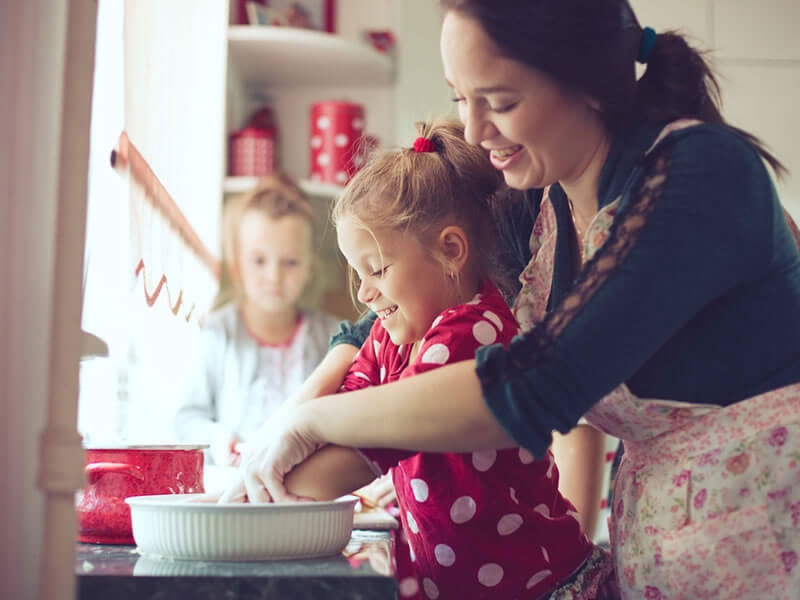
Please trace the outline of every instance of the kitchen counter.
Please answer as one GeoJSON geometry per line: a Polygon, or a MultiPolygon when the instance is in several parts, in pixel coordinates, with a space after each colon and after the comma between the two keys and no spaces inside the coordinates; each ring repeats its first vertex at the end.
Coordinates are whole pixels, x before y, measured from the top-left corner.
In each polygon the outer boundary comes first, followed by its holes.
{"type": "Polygon", "coordinates": [[[77,544],[75,568],[78,600],[110,599],[117,600],[225,599],[236,600],[302,599],[307,600],[394,600],[397,596],[397,584],[391,564],[391,534],[387,531],[354,530],[350,542],[342,554],[327,558],[299,560],[248,562],[227,562],[176,560],[139,554],[135,546],[77,544]]]}

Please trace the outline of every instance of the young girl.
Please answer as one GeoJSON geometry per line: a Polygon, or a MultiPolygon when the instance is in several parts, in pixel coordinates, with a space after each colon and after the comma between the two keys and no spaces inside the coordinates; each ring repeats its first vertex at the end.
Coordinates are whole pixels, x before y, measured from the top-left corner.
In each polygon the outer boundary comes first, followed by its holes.
{"type": "MultiPolygon", "coordinates": [[[[505,300],[489,278],[492,239],[495,232],[489,201],[502,183],[481,149],[465,144],[460,125],[445,122],[422,127],[413,147],[377,156],[354,177],[332,210],[339,246],[359,281],[356,298],[379,317],[341,385],[344,392],[411,377],[455,361],[472,359],[478,347],[496,343],[508,344],[519,329],[505,300]]],[[[481,452],[443,454],[372,448],[352,449],[327,445],[289,474],[285,485],[296,496],[327,500],[354,489],[391,470],[403,531],[396,558],[401,598],[540,598],[552,593],[561,598],[606,598],[605,580],[613,581],[609,559],[582,534],[573,506],[558,492],[558,471],[549,451],[541,461],[519,448],[481,452]]],[[[247,487],[251,501],[269,501],[260,490],[247,487]]]]}
{"type": "Polygon", "coordinates": [[[338,318],[321,312],[301,309],[298,302],[312,275],[315,214],[312,206],[297,185],[286,175],[279,174],[262,179],[253,191],[227,200],[223,215],[223,259],[234,297],[212,312],[202,327],[195,360],[188,379],[189,389],[176,415],[175,426],[180,440],[210,443],[210,460],[216,465],[232,465],[238,462],[241,445],[306,378],[325,354],[329,337],[336,330],[338,318]]]}

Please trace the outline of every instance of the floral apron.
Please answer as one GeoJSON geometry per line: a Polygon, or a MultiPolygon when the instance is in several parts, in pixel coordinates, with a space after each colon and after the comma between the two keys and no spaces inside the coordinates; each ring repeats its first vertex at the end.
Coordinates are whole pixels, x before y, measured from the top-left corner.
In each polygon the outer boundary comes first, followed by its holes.
{"type": "Polygon", "coordinates": [[[800,548],[800,385],[795,384],[724,407],[637,398],[623,384],[586,413],[586,419],[597,428],[624,440],[625,452],[615,479],[610,520],[610,539],[622,597],[652,600],[722,598],[787,600],[800,597],[800,569],[797,565],[800,548]]]}
{"type": "MultiPolygon", "coordinates": [[[[609,528],[611,545],[622,597],[628,599],[666,600],[720,598],[787,600],[800,598],[800,568],[797,564],[800,551],[800,383],[763,394],[725,407],[637,397],[623,384],[606,396],[585,415],[585,420],[605,433],[624,440],[625,452],[615,479],[609,528]]],[[[546,193],[530,239],[532,260],[520,276],[523,286],[513,310],[525,332],[544,318],[553,275],[556,227],[552,205],[546,193]]],[[[582,251],[585,262],[605,243],[619,204],[620,198],[597,213],[586,234],[582,251]]],[[[666,127],[650,150],[669,132],[698,123],[694,121],[680,121],[666,127]]],[[[800,240],[800,232],[787,214],[795,238],[800,240]]]]}

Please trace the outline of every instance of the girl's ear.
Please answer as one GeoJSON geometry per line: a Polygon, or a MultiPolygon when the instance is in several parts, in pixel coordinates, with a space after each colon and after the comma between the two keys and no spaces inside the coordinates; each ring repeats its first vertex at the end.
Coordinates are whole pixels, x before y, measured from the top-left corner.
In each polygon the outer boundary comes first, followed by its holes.
{"type": "Polygon", "coordinates": [[[460,273],[464,268],[469,257],[469,245],[466,233],[462,227],[455,225],[451,225],[442,229],[438,238],[438,248],[444,259],[447,269],[455,273],[460,273]]]}

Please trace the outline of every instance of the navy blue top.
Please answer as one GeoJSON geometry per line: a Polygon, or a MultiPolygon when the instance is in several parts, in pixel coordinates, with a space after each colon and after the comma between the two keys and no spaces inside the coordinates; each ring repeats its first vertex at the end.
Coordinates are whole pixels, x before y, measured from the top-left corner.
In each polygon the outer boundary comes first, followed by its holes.
{"type": "MultiPolygon", "coordinates": [[[[625,228],[616,226],[630,215],[638,199],[635,173],[646,172],[654,160],[665,153],[670,163],[664,188],[626,255],[588,297],[556,338],[547,337],[539,326],[517,337],[508,349],[492,345],[477,352],[477,371],[489,409],[517,443],[540,457],[551,443],[551,430],[568,431],[593,404],[623,382],[639,397],[726,405],[800,380],[800,254],[787,224],[770,175],[755,148],[735,132],[721,125],[705,124],[671,133],[648,159],[643,158],[662,126],[646,124],[618,135],[613,143],[600,177],[598,197],[601,208],[624,194],[608,240],[592,260],[597,261],[617,246],[614,237],[627,234],[625,228]]],[[[562,189],[556,184],[549,189],[558,225],[554,273],[548,311],[555,314],[576,280],[568,203],[562,189]]],[[[541,190],[529,190],[511,209],[502,227],[508,259],[519,273],[530,258],[528,240],[542,195],[541,190]]],[[[368,318],[354,325],[345,324],[331,343],[362,344],[372,320],[368,318]]]]}
{"type": "MultiPolygon", "coordinates": [[[[638,164],[645,172],[660,154],[666,153],[670,163],[664,188],[627,255],[587,298],[556,339],[543,339],[539,326],[516,338],[508,350],[495,346],[479,349],[476,359],[485,399],[496,418],[519,444],[540,456],[549,445],[553,428],[566,433],[593,404],[623,382],[639,397],[726,405],[800,380],[800,254],[788,226],[769,172],[753,146],[725,126],[706,124],[671,133],[647,161],[642,156],[658,134],[660,126],[647,125],[620,135],[612,146],[599,180],[599,203],[601,208],[625,193],[609,238],[592,260],[608,257],[616,237],[627,233],[620,225],[637,201],[636,185],[625,185],[638,164]]],[[[571,287],[572,244],[561,242],[568,239],[568,204],[562,189],[554,185],[550,192],[559,225],[554,279],[548,311],[561,311],[560,302],[571,287]]]]}

